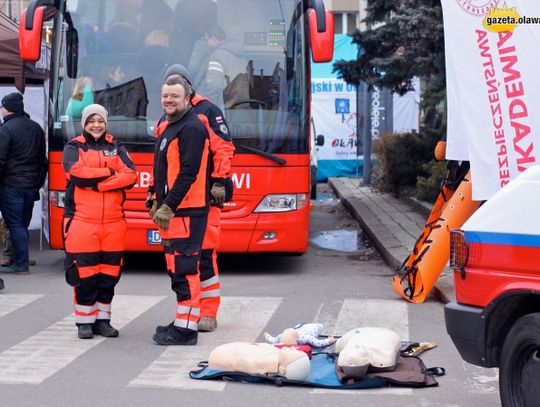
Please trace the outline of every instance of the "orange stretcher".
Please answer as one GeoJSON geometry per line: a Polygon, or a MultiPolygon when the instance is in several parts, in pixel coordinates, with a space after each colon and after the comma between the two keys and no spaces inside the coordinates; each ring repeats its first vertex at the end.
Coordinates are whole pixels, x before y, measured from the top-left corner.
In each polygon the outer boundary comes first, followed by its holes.
{"type": "Polygon", "coordinates": [[[450,231],[461,226],[476,210],[482,202],[472,200],[472,188],[468,162],[458,163],[454,161],[448,164],[449,170],[437,199],[422,231],[414,246],[412,252],[395,272],[392,282],[393,287],[396,293],[408,301],[415,303],[420,303],[424,302],[449,259],[450,239],[450,231]]]}

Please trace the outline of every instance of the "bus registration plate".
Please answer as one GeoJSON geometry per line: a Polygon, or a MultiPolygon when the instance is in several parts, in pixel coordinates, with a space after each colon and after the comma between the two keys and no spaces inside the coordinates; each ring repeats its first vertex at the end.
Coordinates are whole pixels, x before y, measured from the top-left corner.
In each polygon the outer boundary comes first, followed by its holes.
{"type": "Polygon", "coordinates": [[[161,237],[158,230],[148,230],[147,233],[147,243],[150,245],[157,245],[162,243],[161,238],[161,237]]]}

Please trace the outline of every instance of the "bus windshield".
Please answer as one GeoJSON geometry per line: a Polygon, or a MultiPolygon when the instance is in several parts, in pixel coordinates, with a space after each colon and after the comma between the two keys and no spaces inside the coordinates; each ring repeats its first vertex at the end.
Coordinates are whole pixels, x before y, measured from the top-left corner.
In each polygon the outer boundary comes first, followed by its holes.
{"type": "MultiPolygon", "coordinates": [[[[69,78],[65,72],[66,50],[62,50],[54,123],[54,135],[59,145],[81,132],[81,110],[90,103],[100,103],[109,110],[109,130],[132,151],[152,151],[154,124],[162,115],[160,94],[166,70],[173,64],[182,64],[189,70],[195,91],[210,99],[224,111],[235,144],[273,154],[295,154],[308,152],[308,97],[306,78],[308,60],[304,17],[292,19],[298,0],[86,0],[74,3],[76,8],[68,6],[65,13],[64,38],[69,22],[78,33],[78,54],[77,78],[69,78]]],[[[250,149],[237,148],[237,153],[248,153],[250,149]]]]}

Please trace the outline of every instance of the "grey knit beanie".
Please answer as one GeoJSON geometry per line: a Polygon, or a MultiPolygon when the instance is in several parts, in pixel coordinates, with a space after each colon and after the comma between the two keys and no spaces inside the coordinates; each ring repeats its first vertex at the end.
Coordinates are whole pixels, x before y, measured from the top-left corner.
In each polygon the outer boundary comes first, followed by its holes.
{"type": "Polygon", "coordinates": [[[108,119],[108,113],[106,109],[102,106],[98,104],[92,104],[85,107],[82,112],[81,119],[81,124],[84,126],[91,115],[96,114],[100,116],[104,119],[106,125],[107,125],[108,119]]]}
{"type": "Polygon", "coordinates": [[[187,69],[182,65],[180,64],[174,64],[167,68],[167,69],[164,76],[164,80],[166,80],[169,76],[174,75],[179,75],[186,79],[191,87],[192,85],[193,87],[193,80],[187,69]]]}

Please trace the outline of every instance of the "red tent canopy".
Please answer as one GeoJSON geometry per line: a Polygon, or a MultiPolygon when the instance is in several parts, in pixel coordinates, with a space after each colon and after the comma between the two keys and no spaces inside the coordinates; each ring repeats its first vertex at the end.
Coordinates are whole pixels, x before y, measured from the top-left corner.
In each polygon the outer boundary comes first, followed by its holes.
{"type": "Polygon", "coordinates": [[[47,71],[36,69],[35,63],[26,63],[21,60],[19,54],[18,31],[18,24],[9,19],[5,14],[0,13],[0,78],[14,81],[17,88],[22,92],[24,91],[25,79],[35,79],[44,80],[47,76],[47,71]]]}

